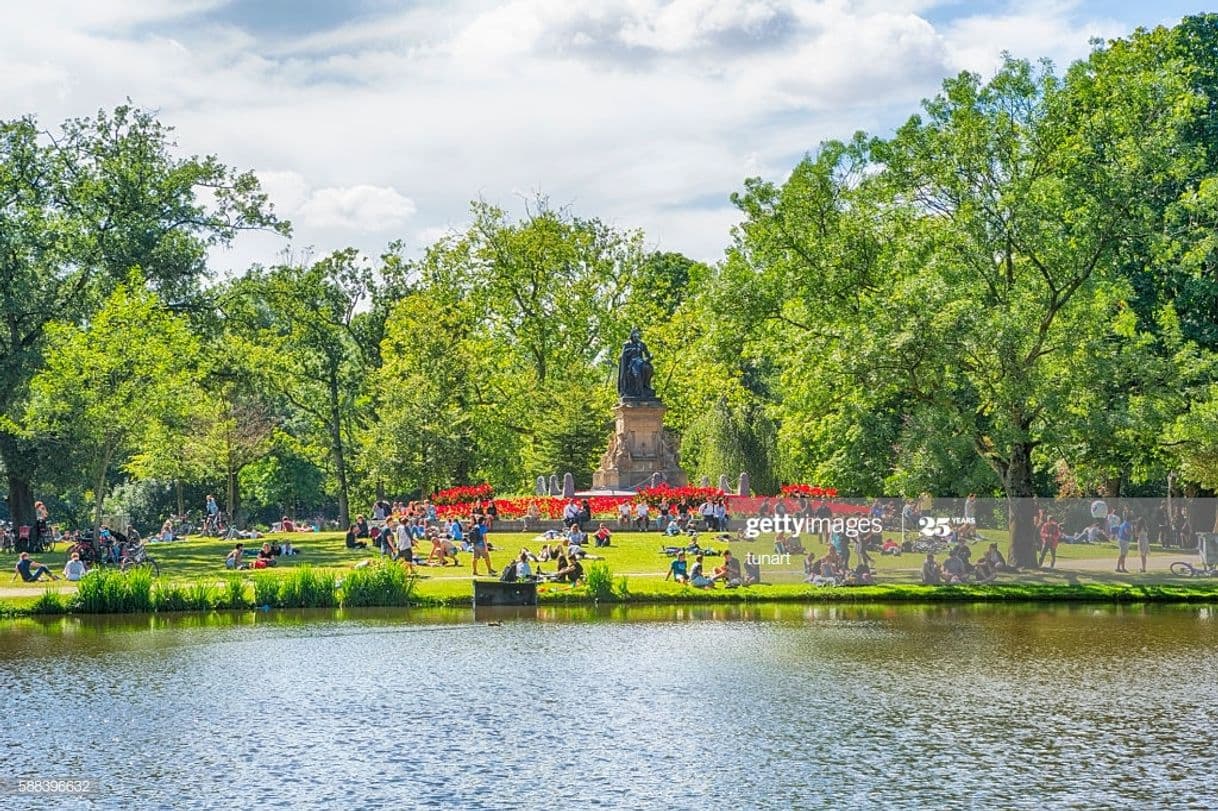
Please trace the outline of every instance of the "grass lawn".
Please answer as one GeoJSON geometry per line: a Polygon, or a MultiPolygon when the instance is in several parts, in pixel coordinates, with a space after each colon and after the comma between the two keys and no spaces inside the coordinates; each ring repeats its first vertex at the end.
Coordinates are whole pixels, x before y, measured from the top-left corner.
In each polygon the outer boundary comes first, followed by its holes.
{"type": "MultiPolygon", "coordinates": [[[[807,600],[1018,599],[1050,596],[1055,599],[1127,599],[1154,593],[1162,600],[1170,594],[1218,595],[1218,580],[1174,578],[1166,569],[1172,560],[1186,559],[1195,562],[1195,554],[1153,549],[1150,570],[1145,574],[1118,574],[1113,571],[1117,552],[1114,545],[1061,545],[1056,568],[1002,576],[997,585],[984,587],[924,587],[918,584],[922,554],[907,554],[897,557],[874,555],[878,586],[871,588],[827,589],[803,584],[803,562],[799,555],[780,561],[762,558],[762,584],[740,589],[699,590],[663,580],[670,559],[659,551],[667,539],[658,533],[617,532],[610,548],[590,550],[609,566],[615,579],[625,576],[632,601],[807,600]]],[[[177,542],[149,544],[150,553],[159,563],[162,578],[177,583],[221,583],[228,573],[222,562],[232,544],[228,541],[199,537],[177,542]]],[[[347,550],[341,533],[297,533],[269,538],[290,538],[300,555],[280,558],[278,567],[268,571],[281,573],[303,565],[344,572],[362,560],[378,558],[377,552],[347,550]]],[[[470,555],[462,555],[461,567],[417,567],[421,575],[415,593],[421,601],[467,605],[472,593],[470,555]]],[[[524,533],[491,533],[492,559],[498,569],[524,547],[537,550],[543,539],[524,533]]],[[[27,607],[49,586],[0,580],[0,600],[15,608],[27,607]]],[[[773,536],[762,536],[752,542],[721,543],[705,532],[699,541],[720,551],[729,547],[735,555],[773,555],[773,536]]],[[[541,599],[548,601],[587,600],[586,590],[543,584],[541,599]]],[[[35,556],[58,573],[66,559],[62,547],[56,552],[35,556]]],[[[973,545],[975,559],[990,540],[1005,549],[1006,537],[990,533],[973,545]]],[[[805,539],[805,546],[822,554],[824,547],[813,539],[805,539]]],[[[70,593],[75,586],[60,580],[53,588],[70,593]]],[[[717,556],[705,560],[709,570],[723,559],[717,556]]],[[[1136,571],[1139,563],[1132,557],[1127,565],[1136,571]]],[[[247,547],[257,550],[258,542],[248,542],[247,547]]],[[[543,570],[553,570],[553,564],[541,564],[543,570]]]]}

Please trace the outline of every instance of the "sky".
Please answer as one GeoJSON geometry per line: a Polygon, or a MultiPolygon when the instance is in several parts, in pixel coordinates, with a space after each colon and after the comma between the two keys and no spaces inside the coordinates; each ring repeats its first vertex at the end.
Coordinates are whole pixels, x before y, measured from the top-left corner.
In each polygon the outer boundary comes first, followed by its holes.
{"type": "Polygon", "coordinates": [[[482,198],[520,216],[534,195],[623,229],[642,228],[650,247],[713,262],[721,257],[739,217],[728,198],[751,176],[780,180],[821,141],[865,130],[883,135],[908,117],[944,78],[964,69],[990,75],[1004,52],[1066,64],[1087,54],[1091,37],[1111,38],[1206,10],[1190,2],[883,0],[454,0],[448,3],[352,0],[0,0],[0,118],[34,113],[45,127],[130,100],[174,126],[182,152],[215,154],[233,167],[256,170],[281,215],[293,221],[294,236],[248,235],[211,257],[221,274],[259,263],[354,246],[375,258],[391,240],[402,240],[411,255],[468,221],[469,201],[482,198]]]}

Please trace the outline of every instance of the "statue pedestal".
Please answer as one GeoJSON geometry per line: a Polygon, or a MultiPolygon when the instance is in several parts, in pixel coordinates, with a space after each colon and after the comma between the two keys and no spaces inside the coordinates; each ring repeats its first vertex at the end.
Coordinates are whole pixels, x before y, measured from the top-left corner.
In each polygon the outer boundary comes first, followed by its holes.
{"type": "Polygon", "coordinates": [[[688,480],[678,464],[676,441],[663,427],[663,417],[667,408],[657,399],[636,400],[624,399],[615,406],[615,429],[608,448],[593,476],[593,489],[631,490],[645,485],[654,474],[659,473],[664,481],[673,486],[684,486],[688,480]]]}

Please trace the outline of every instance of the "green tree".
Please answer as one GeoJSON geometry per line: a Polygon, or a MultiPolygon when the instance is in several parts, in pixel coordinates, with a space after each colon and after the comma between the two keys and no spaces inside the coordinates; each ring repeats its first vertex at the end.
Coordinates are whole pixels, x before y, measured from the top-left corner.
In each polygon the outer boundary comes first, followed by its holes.
{"type": "Polygon", "coordinates": [[[252,173],[238,173],[211,157],[175,157],[171,131],[148,112],[124,105],[111,112],[65,122],[53,136],[42,133],[32,116],[0,123],[0,345],[0,459],[8,479],[9,505],[17,522],[32,521],[32,483],[50,450],[21,420],[31,381],[45,366],[48,325],[56,320],[83,324],[112,288],[135,267],[156,293],[178,305],[190,301],[204,272],[207,249],[228,243],[240,230],[269,228],[286,233],[287,225],[276,220],[252,173]]]}
{"type": "Polygon", "coordinates": [[[136,278],[116,288],[85,326],[57,324],[49,325],[46,363],[30,384],[31,396],[23,422],[39,435],[54,437],[64,451],[56,456],[65,471],[80,471],[91,486],[94,504],[93,527],[99,529],[111,472],[124,464],[159,426],[179,420],[199,393],[195,380],[199,344],[182,318],[171,313],[136,278]]]}

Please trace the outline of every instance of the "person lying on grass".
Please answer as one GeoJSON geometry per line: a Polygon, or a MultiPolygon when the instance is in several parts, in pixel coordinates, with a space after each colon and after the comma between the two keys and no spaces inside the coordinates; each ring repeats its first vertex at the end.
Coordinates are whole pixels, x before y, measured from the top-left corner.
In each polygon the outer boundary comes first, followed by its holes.
{"type": "Polygon", "coordinates": [[[60,579],[50,571],[48,567],[31,558],[28,552],[21,552],[15,568],[14,581],[19,575],[24,582],[37,582],[45,573],[52,581],[60,579]]]}

